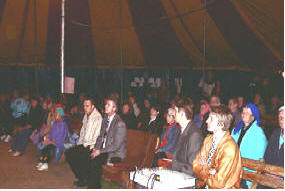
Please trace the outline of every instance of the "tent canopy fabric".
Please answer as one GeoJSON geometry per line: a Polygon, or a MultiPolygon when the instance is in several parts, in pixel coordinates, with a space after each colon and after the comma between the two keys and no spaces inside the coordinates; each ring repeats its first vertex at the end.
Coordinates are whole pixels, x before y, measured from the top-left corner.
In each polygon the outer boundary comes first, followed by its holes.
{"type": "MultiPolygon", "coordinates": [[[[159,0],[66,0],[66,9],[65,64],[69,67],[91,67],[101,69],[139,69],[154,68],[201,69],[203,65],[204,37],[204,15],[206,19],[206,61],[205,65],[207,69],[240,70],[246,70],[266,68],[271,68],[283,62],[284,43],[284,0],[278,0],[273,1],[263,0],[159,0]],[[206,13],[204,10],[206,1],[206,13]]],[[[59,66],[59,51],[60,35],[61,1],[57,0],[0,0],[0,65],[9,66],[59,66]]]]}

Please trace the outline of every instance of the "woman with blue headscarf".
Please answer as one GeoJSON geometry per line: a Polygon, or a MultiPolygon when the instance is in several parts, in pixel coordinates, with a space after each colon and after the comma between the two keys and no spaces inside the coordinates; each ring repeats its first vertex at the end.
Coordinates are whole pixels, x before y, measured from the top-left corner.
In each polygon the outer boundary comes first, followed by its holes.
{"type": "MultiPolygon", "coordinates": [[[[231,134],[231,135],[239,147],[241,155],[242,158],[246,158],[254,160],[258,160],[263,158],[267,145],[267,140],[265,135],[261,127],[260,113],[258,107],[251,103],[249,103],[244,106],[241,114],[242,120],[233,130],[231,134]]],[[[251,182],[247,181],[246,183],[249,188],[251,183],[251,182]]]]}

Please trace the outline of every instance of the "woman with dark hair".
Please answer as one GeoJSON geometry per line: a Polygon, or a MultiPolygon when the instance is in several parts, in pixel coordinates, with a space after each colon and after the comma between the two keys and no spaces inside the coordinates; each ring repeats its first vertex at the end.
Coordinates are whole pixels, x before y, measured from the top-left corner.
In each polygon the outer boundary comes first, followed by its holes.
{"type": "Polygon", "coordinates": [[[160,107],[157,105],[152,105],[150,108],[149,116],[147,121],[146,122],[141,128],[142,130],[152,132],[150,133],[156,134],[160,136],[162,132],[162,120],[160,114],[160,107]]]}
{"type": "Polygon", "coordinates": [[[137,129],[137,120],[133,112],[132,108],[129,103],[124,103],[122,107],[121,116],[122,119],[125,123],[127,128],[130,129],[137,129]]]}

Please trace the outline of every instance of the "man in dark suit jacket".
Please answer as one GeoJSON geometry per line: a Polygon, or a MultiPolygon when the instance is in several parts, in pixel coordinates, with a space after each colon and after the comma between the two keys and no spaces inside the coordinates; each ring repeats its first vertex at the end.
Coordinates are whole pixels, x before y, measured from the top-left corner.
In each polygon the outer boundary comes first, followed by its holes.
{"type": "Polygon", "coordinates": [[[174,152],[172,159],[172,163],[168,168],[172,170],[182,172],[187,174],[191,176],[193,176],[192,168],[192,164],[194,159],[201,149],[203,142],[204,137],[203,136],[201,131],[192,120],[193,115],[193,111],[190,105],[185,104],[177,108],[176,117],[176,122],[180,124],[181,128],[181,133],[179,137],[175,147],[174,152]]]}
{"type": "Polygon", "coordinates": [[[150,110],[150,114],[146,121],[144,123],[141,129],[142,130],[150,132],[159,136],[161,135],[163,128],[162,129],[163,124],[160,113],[160,106],[156,104],[154,105],[152,105],[150,110]]]}
{"type": "Polygon", "coordinates": [[[120,162],[125,158],[126,152],[126,132],[127,132],[125,123],[122,120],[118,114],[116,114],[117,109],[117,105],[115,100],[111,99],[107,99],[105,106],[105,116],[102,123],[100,134],[97,140],[93,150],[91,154],[91,163],[90,170],[87,183],[88,188],[92,188],[93,189],[97,188],[101,188],[100,181],[102,174],[102,165],[107,163],[107,162],[111,163],[115,163],[120,162]]]}

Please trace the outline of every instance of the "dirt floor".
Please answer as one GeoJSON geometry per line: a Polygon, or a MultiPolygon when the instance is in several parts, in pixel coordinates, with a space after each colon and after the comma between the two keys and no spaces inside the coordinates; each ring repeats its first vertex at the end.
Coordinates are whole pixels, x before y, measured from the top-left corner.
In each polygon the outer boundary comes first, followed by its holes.
{"type": "MultiPolygon", "coordinates": [[[[51,189],[53,188],[64,189],[71,188],[73,189],[78,188],[72,185],[75,178],[67,162],[61,162],[57,165],[54,165],[54,161],[50,162],[48,171],[40,172],[36,170],[36,166],[38,162],[38,152],[36,148],[32,143],[28,143],[28,145],[24,155],[17,157],[13,157],[12,153],[8,153],[11,143],[0,142],[0,189],[33,188],[47,188],[51,189]]],[[[102,181],[102,188],[119,188],[121,187],[110,182],[102,181]]]]}

